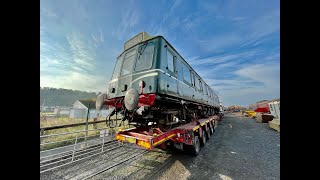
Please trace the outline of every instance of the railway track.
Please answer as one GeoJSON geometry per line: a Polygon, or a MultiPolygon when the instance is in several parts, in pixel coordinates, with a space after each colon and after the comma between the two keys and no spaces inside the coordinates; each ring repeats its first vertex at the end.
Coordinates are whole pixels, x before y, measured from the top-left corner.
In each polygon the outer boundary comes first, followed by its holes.
{"type": "MultiPolygon", "coordinates": [[[[131,144],[123,144],[113,140],[105,143],[103,152],[96,153],[95,151],[101,151],[102,145],[100,144],[91,146],[81,150],[75,151],[74,156],[70,153],[64,153],[48,158],[43,158],[40,163],[41,170],[40,175],[40,179],[100,179],[106,177],[111,177],[113,172],[116,172],[122,169],[126,171],[131,168],[139,169],[135,171],[145,175],[145,170],[152,171],[150,170],[162,165],[160,162],[155,165],[157,167],[152,167],[145,162],[154,161],[160,157],[166,158],[170,156],[161,150],[153,150],[151,151],[139,148],[131,144]],[[153,153],[152,157],[147,157],[149,153],[153,153]],[[64,162],[64,160],[68,160],[69,162],[64,162]],[[71,162],[72,157],[75,159],[71,162]]],[[[137,173],[133,173],[125,175],[130,179],[136,179],[137,173]]]]}
{"type": "Polygon", "coordinates": [[[56,169],[72,163],[101,154],[115,149],[121,147],[121,146],[116,140],[112,140],[103,143],[95,144],[87,146],[86,147],[77,149],[70,151],[63,152],[47,156],[40,158],[40,174],[49,171],[56,169]]]}
{"type": "Polygon", "coordinates": [[[106,171],[116,167],[122,164],[131,162],[133,160],[149,152],[147,151],[149,150],[143,150],[143,151],[132,154],[129,155],[129,157],[125,157],[125,158],[117,162],[102,169],[87,176],[82,179],[90,179],[96,176],[105,172],[106,171]]]}
{"type": "Polygon", "coordinates": [[[172,161],[171,154],[167,154],[166,152],[159,149],[153,150],[145,150],[129,155],[125,158],[126,157],[120,157],[124,159],[114,164],[88,176],[83,179],[88,179],[93,180],[110,178],[111,179],[152,179],[160,171],[172,161]]]}
{"type": "Polygon", "coordinates": [[[130,172],[125,174],[124,179],[139,179],[152,173],[152,169],[156,169],[162,165],[162,162],[156,163],[159,158],[167,158],[167,155],[163,150],[157,149],[150,151],[151,150],[146,150],[133,144],[123,143],[111,138],[107,140],[104,138],[94,138],[88,141],[77,143],[76,141],[74,145],[69,145],[49,150],[41,151],[40,156],[40,179],[103,179],[106,177],[112,177],[114,173],[119,174],[119,172],[124,171],[130,172]],[[135,168],[137,173],[130,170],[135,168]],[[154,162],[152,165],[148,162],[154,162]]]}

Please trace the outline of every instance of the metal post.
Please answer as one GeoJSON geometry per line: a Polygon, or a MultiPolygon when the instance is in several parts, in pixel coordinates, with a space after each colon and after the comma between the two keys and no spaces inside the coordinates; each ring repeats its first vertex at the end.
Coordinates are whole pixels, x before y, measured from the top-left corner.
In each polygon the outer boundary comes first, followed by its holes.
{"type": "Polygon", "coordinates": [[[86,122],[85,131],[86,129],[85,136],[85,143],[87,141],[88,131],[88,123],[90,108],[90,104],[89,102],[88,108],[86,122]]]}
{"type": "Polygon", "coordinates": [[[105,138],[106,132],[106,128],[104,131],[103,138],[102,151],[100,152],[103,152],[104,148],[105,138]]]}
{"type": "Polygon", "coordinates": [[[113,139],[113,132],[114,128],[108,128],[111,129],[111,136],[113,139]]]}
{"type": "Polygon", "coordinates": [[[41,151],[41,146],[42,140],[41,135],[42,137],[44,133],[44,129],[41,129],[40,132],[40,149],[41,151]]]}
{"type": "MultiPolygon", "coordinates": [[[[40,136],[42,136],[43,136],[44,132],[44,129],[41,129],[40,132],[40,136]]],[[[40,144],[41,144],[42,138],[40,137],[40,144]]]]}
{"type": "Polygon", "coordinates": [[[71,162],[73,162],[74,158],[74,154],[76,149],[77,139],[78,136],[76,136],[75,144],[73,149],[72,158],[71,162]]]}

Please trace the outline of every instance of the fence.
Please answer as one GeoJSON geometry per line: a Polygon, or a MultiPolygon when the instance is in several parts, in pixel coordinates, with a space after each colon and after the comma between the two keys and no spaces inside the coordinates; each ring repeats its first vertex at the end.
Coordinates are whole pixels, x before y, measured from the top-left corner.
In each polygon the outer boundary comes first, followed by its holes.
{"type": "Polygon", "coordinates": [[[73,124],[63,125],[48,127],[44,127],[40,128],[40,173],[42,173],[85,159],[120,147],[123,144],[115,141],[115,134],[119,128],[125,129],[130,128],[128,123],[122,127],[118,126],[107,127],[103,128],[92,129],[88,129],[88,125],[91,124],[106,123],[106,120],[98,120],[100,121],[91,122],[85,121],[87,122],[73,124]],[[85,129],[83,130],[71,132],[66,132],[54,134],[49,134],[45,135],[46,130],[47,131],[67,128],[71,127],[81,126],[85,125],[85,129]]]}
{"type": "Polygon", "coordinates": [[[63,136],[67,134],[74,134],[75,136],[74,138],[57,141],[53,141],[45,143],[41,143],[39,147],[46,145],[51,144],[68,141],[73,141],[73,144],[52,149],[46,150],[40,152],[40,173],[41,173],[55,169],[93,156],[94,156],[110,150],[110,144],[115,144],[114,137],[114,133],[109,131],[109,130],[105,128],[103,129],[86,130],[74,132],[69,132],[57,134],[53,134],[40,136],[40,138],[48,138],[52,137],[63,136]],[[88,135],[87,137],[88,132],[100,132],[98,133],[93,133],[93,135],[88,135]]]}

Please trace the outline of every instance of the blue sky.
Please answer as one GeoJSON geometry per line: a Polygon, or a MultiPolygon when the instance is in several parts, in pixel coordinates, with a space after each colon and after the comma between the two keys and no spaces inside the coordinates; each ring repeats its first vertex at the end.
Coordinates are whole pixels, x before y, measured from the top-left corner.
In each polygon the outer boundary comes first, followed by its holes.
{"type": "Polygon", "coordinates": [[[112,1],[102,0],[47,0],[40,2],[40,86],[100,92],[105,92],[112,73],[116,58],[123,49],[123,45],[128,39],[142,31],[146,31],[151,35],[163,35],[198,73],[218,94],[224,105],[239,105],[246,106],[259,100],[276,98],[280,97],[280,5],[278,0],[214,0],[203,0],[199,1],[183,0],[161,0],[157,1],[139,0],[116,0],[112,1]]]}

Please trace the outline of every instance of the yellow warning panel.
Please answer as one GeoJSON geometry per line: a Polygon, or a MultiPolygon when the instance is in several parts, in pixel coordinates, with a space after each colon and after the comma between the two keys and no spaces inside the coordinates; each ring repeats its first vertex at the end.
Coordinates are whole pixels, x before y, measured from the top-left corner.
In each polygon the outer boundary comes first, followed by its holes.
{"type": "Polygon", "coordinates": [[[116,135],[116,140],[125,141],[125,137],[124,137],[120,135],[116,135]]]}
{"type": "Polygon", "coordinates": [[[151,146],[149,142],[146,142],[141,140],[137,140],[137,143],[138,145],[148,149],[150,149],[151,146]]]}
{"type": "Polygon", "coordinates": [[[125,138],[126,142],[137,144],[136,143],[136,138],[128,137],[125,138]]]}

